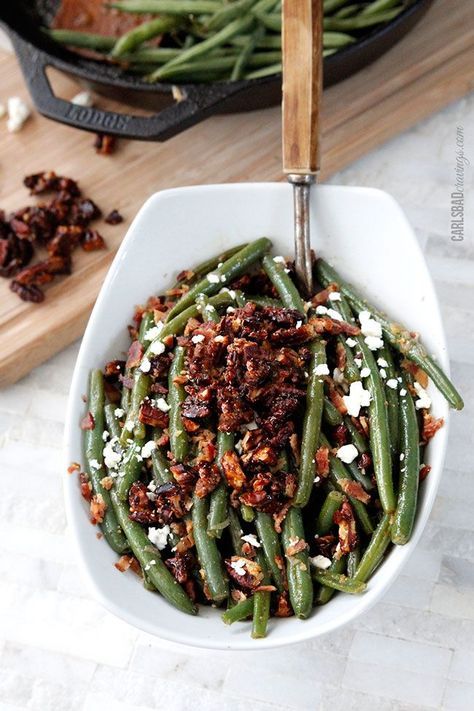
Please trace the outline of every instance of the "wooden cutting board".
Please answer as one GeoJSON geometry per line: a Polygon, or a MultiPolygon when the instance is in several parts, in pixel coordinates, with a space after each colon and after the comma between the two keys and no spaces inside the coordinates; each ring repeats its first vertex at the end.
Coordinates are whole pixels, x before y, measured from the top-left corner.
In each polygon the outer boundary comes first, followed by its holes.
{"type": "MultiPolygon", "coordinates": [[[[105,211],[118,207],[127,221],[118,226],[98,225],[109,246],[106,251],[87,254],[76,252],[72,276],[60,279],[47,288],[46,300],[40,305],[26,304],[10,291],[7,280],[0,279],[0,386],[13,382],[81,335],[107,270],[130,221],[150,194],[163,188],[200,183],[281,180],[280,109],[276,108],[245,114],[214,117],[163,144],[151,144],[122,141],[112,156],[97,156],[92,146],[94,136],[50,122],[36,113],[19,134],[7,134],[5,121],[0,122],[0,207],[10,211],[31,201],[21,182],[26,174],[48,169],[77,179],[82,187],[105,211]]],[[[436,0],[425,17],[408,36],[372,65],[324,93],[322,153],[323,157],[323,179],[388,139],[472,90],[474,83],[474,31],[471,0],[436,0]]],[[[1,102],[14,95],[28,98],[16,59],[7,53],[0,53],[1,102]]],[[[53,83],[58,94],[70,98],[79,88],[68,79],[56,76],[53,83]]],[[[113,107],[112,103],[98,98],[99,105],[113,107]]]]}

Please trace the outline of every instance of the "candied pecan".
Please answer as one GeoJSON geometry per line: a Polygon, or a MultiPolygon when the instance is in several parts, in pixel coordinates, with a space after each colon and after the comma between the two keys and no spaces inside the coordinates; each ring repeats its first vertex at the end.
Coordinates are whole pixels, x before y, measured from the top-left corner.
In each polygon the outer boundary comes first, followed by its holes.
{"type": "Polygon", "coordinates": [[[262,426],[269,434],[276,434],[281,426],[294,415],[306,396],[305,389],[287,385],[273,385],[265,392],[265,399],[262,409],[262,426]]]}
{"type": "Polygon", "coordinates": [[[217,388],[217,407],[219,415],[218,429],[223,432],[236,432],[241,426],[250,422],[254,419],[254,415],[253,408],[243,400],[242,396],[238,389],[233,386],[227,386],[219,384],[217,388]]]}
{"type": "Polygon", "coordinates": [[[197,445],[198,451],[196,458],[196,462],[213,462],[216,456],[215,433],[208,429],[200,430],[197,435],[193,437],[193,442],[197,445]]]}
{"type": "Polygon", "coordinates": [[[92,496],[90,503],[90,520],[94,525],[102,523],[103,521],[107,506],[101,494],[99,493],[92,496]]]}
{"type": "Polygon", "coordinates": [[[95,427],[95,421],[93,416],[91,412],[89,410],[87,413],[81,421],[80,426],[81,430],[93,430],[95,427]]]}
{"type": "Polygon", "coordinates": [[[320,446],[316,452],[315,456],[316,472],[319,476],[323,477],[327,477],[329,473],[329,448],[320,446]]]}
{"type": "Polygon", "coordinates": [[[107,134],[97,133],[94,142],[94,147],[97,153],[103,155],[109,155],[113,153],[115,149],[116,145],[116,137],[107,134]]]}
{"type": "Polygon", "coordinates": [[[160,522],[159,516],[154,503],[149,499],[146,485],[141,482],[136,482],[131,485],[128,496],[130,511],[129,515],[130,519],[142,524],[153,525],[160,522]]]}
{"type": "Polygon", "coordinates": [[[240,496],[240,500],[244,503],[260,511],[273,514],[277,513],[294,495],[296,490],[297,481],[296,476],[292,473],[278,471],[273,473],[267,472],[257,474],[251,481],[247,490],[240,496]]]}
{"type": "Polygon", "coordinates": [[[122,222],[123,222],[124,219],[117,209],[113,209],[105,218],[105,221],[107,224],[116,225],[122,222]]]}
{"type": "Polygon", "coordinates": [[[276,608],[274,612],[274,616],[282,618],[291,616],[294,614],[289,601],[288,592],[284,591],[284,592],[278,594],[276,608]]]}
{"type": "Polygon", "coordinates": [[[171,465],[170,470],[175,480],[183,490],[190,491],[194,485],[198,477],[198,472],[196,468],[190,465],[182,463],[171,465]]]}
{"type": "Polygon", "coordinates": [[[86,226],[93,220],[98,219],[102,216],[102,212],[98,206],[89,198],[79,198],[74,201],[71,206],[70,220],[75,224],[79,225],[86,226]]]}
{"type": "Polygon", "coordinates": [[[332,403],[341,414],[345,415],[347,412],[347,408],[344,402],[343,397],[336,388],[332,379],[330,378],[326,378],[325,381],[328,387],[329,393],[329,397],[332,403]]]}
{"type": "Polygon", "coordinates": [[[133,572],[141,577],[142,575],[142,571],[140,565],[138,561],[134,556],[128,555],[122,555],[119,559],[114,565],[120,572],[125,572],[130,568],[133,572]]]}
{"type": "Polygon", "coordinates": [[[56,220],[53,213],[45,206],[33,206],[35,205],[22,208],[11,215],[9,222],[12,231],[21,239],[32,241],[37,240],[44,244],[53,236],[56,224],[56,220]]]}
{"type": "Polygon", "coordinates": [[[83,235],[83,231],[82,227],[71,225],[59,225],[56,230],[54,236],[47,244],[47,250],[50,256],[70,257],[71,253],[75,249],[83,235]]]}
{"type": "Polygon", "coordinates": [[[39,173],[30,175],[25,177],[23,182],[25,186],[30,190],[30,194],[38,194],[50,191],[66,192],[72,196],[80,196],[81,192],[76,181],[66,177],[59,176],[53,171],[44,171],[39,173]]]}
{"type": "Polygon", "coordinates": [[[192,420],[187,418],[187,417],[182,416],[181,419],[184,428],[186,432],[192,434],[196,433],[199,429],[200,425],[192,420]]]}
{"type": "Polygon", "coordinates": [[[419,481],[422,481],[427,477],[431,470],[431,466],[423,464],[420,469],[419,476],[419,481]]]}
{"type": "Polygon", "coordinates": [[[190,420],[197,419],[202,419],[210,416],[212,411],[211,392],[209,388],[203,388],[200,390],[195,390],[187,396],[182,405],[182,415],[190,420]]]}
{"type": "Polygon", "coordinates": [[[317,536],[315,541],[315,545],[316,553],[328,558],[332,558],[336,547],[336,538],[333,534],[328,534],[324,536],[317,536]]]}
{"type": "Polygon", "coordinates": [[[215,464],[208,462],[199,462],[198,469],[199,478],[196,483],[195,490],[196,495],[200,498],[204,497],[215,489],[221,480],[221,475],[219,469],[215,464]]]}
{"type": "Polygon", "coordinates": [[[360,483],[351,479],[340,479],[338,483],[344,492],[345,494],[358,500],[366,504],[370,501],[370,495],[365,491],[360,483]]]}
{"type": "Polygon", "coordinates": [[[313,317],[308,321],[308,326],[312,328],[315,334],[331,334],[329,335],[345,334],[350,336],[360,334],[360,328],[352,324],[346,323],[348,322],[333,319],[328,316],[313,317]]]}
{"type": "Polygon", "coordinates": [[[240,463],[238,455],[233,451],[225,451],[220,462],[222,467],[223,473],[228,484],[232,488],[236,490],[241,490],[246,481],[246,477],[240,463]]]}
{"type": "Polygon", "coordinates": [[[103,249],[107,248],[104,240],[97,230],[89,229],[83,234],[81,241],[81,246],[84,251],[94,251],[103,249]]]}
{"type": "Polygon", "coordinates": [[[107,362],[104,367],[104,378],[110,382],[119,382],[121,376],[124,370],[125,365],[125,361],[117,359],[107,362]]]}
{"type": "Polygon", "coordinates": [[[423,410],[423,423],[421,435],[422,442],[425,444],[431,439],[433,438],[436,433],[444,424],[444,419],[442,418],[437,419],[426,410],[423,410]]]}
{"type": "Polygon", "coordinates": [[[44,299],[44,294],[42,290],[38,287],[33,285],[24,285],[14,280],[10,284],[10,289],[15,293],[17,293],[22,300],[27,302],[38,303],[42,302],[44,299]]]}
{"type": "Polygon", "coordinates": [[[317,307],[319,305],[324,305],[329,299],[329,294],[335,291],[339,291],[338,285],[334,283],[330,283],[327,287],[321,290],[314,295],[311,299],[311,303],[313,307],[317,307]]]}
{"type": "Polygon", "coordinates": [[[264,576],[261,567],[257,562],[241,556],[233,556],[229,559],[225,559],[224,562],[229,575],[240,587],[249,590],[254,590],[262,583],[264,576]]]}
{"type": "Polygon", "coordinates": [[[18,273],[22,268],[27,266],[33,255],[33,247],[29,241],[20,239],[14,234],[10,233],[4,238],[0,239],[0,276],[5,277],[11,277],[18,273]]]}
{"type": "Polygon", "coordinates": [[[358,543],[358,539],[355,520],[352,508],[349,502],[345,500],[338,511],[336,511],[333,518],[334,523],[338,525],[339,531],[338,533],[339,541],[335,554],[337,559],[355,549],[358,543]]]}
{"type": "Polygon", "coordinates": [[[157,407],[155,407],[149,399],[145,399],[140,405],[138,419],[144,424],[154,427],[158,427],[162,429],[167,427],[169,422],[169,417],[168,413],[163,411],[157,407]]]}
{"type": "Polygon", "coordinates": [[[79,476],[80,489],[82,497],[88,502],[90,502],[92,495],[92,486],[86,473],[80,471],[79,476]]]}
{"type": "Polygon", "coordinates": [[[174,557],[168,558],[165,562],[165,564],[169,569],[178,583],[183,584],[188,580],[192,573],[195,563],[195,558],[188,552],[183,553],[177,553],[174,557]]]}
{"type": "Polygon", "coordinates": [[[134,368],[140,365],[143,356],[144,350],[143,346],[138,340],[134,340],[131,344],[129,348],[126,362],[125,366],[127,369],[134,368]]]}
{"type": "Polygon", "coordinates": [[[54,276],[60,274],[70,274],[70,261],[66,258],[58,256],[54,256],[40,262],[32,266],[27,267],[21,271],[16,275],[15,282],[27,286],[40,286],[53,280],[54,276]]]}

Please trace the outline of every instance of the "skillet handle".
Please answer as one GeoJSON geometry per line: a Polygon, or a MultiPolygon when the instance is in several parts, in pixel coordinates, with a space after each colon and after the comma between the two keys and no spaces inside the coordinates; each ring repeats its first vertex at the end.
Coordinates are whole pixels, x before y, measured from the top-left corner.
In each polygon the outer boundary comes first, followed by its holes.
{"type": "Polygon", "coordinates": [[[37,110],[46,117],[73,127],[97,133],[104,133],[118,137],[148,141],[163,141],[168,139],[211,115],[215,106],[239,90],[237,81],[235,87],[212,87],[212,90],[199,91],[193,86],[179,86],[184,98],[150,116],[139,116],[131,114],[123,114],[91,107],[83,107],[55,96],[46,73],[46,67],[51,66],[71,74],[71,68],[61,61],[38,49],[2,23],[7,30],[13,45],[32,99],[37,110]]]}

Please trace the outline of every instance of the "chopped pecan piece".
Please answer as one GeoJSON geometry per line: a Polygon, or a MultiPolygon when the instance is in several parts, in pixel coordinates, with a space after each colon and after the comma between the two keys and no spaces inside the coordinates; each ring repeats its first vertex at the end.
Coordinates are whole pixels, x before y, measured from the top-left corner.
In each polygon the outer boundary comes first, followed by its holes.
{"type": "Polygon", "coordinates": [[[351,505],[348,501],[344,501],[339,510],[335,512],[333,519],[339,528],[339,542],[335,553],[336,559],[354,550],[358,543],[358,538],[356,530],[356,524],[351,505]]]}
{"type": "Polygon", "coordinates": [[[365,504],[369,503],[370,499],[370,495],[365,491],[360,483],[351,479],[340,479],[338,483],[344,492],[348,496],[352,497],[360,501],[365,504]]]}
{"type": "Polygon", "coordinates": [[[164,412],[160,409],[152,404],[150,400],[145,399],[141,404],[139,410],[139,421],[145,424],[163,429],[168,426],[169,416],[167,412],[164,412]]]}
{"type": "Polygon", "coordinates": [[[221,480],[220,471],[216,465],[208,462],[201,462],[198,466],[198,471],[199,477],[195,487],[195,493],[199,498],[203,498],[215,489],[221,480]]]}
{"type": "Polygon", "coordinates": [[[227,570],[231,578],[241,587],[248,590],[254,590],[262,583],[264,576],[261,568],[258,563],[242,556],[233,556],[229,559],[225,559],[224,562],[227,570]]]}
{"type": "Polygon", "coordinates": [[[92,496],[90,503],[90,517],[91,523],[95,524],[99,524],[103,522],[104,517],[105,513],[107,507],[103,498],[100,493],[92,496]]]}
{"type": "Polygon", "coordinates": [[[444,419],[442,418],[437,419],[427,411],[423,409],[423,425],[422,429],[421,438],[425,445],[429,440],[433,438],[436,433],[444,424],[444,419]]]}
{"type": "Polygon", "coordinates": [[[123,217],[117,209],[113,209],[105,218],[105,222],[108,224],[115,225],[120,224],[124,219],[123,217]]]}
{"type": "Polygon", "coordinates": [[[236,490],[240,490],[246,482],[246,477],[240,463],[238,455],[233,451],[225,451],[221,459],[221,464],[226,481],[230,487],[236,490]]]}

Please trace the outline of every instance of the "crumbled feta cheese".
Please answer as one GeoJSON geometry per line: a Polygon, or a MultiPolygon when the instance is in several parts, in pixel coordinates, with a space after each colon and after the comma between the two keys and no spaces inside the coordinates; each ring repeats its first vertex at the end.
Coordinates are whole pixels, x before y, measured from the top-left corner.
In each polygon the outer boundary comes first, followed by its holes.
{"type": "Polygon", "coordinates": [[[211,283],[216,284],[220,282],[220,275],[213,273],[209,273],[207,276],[207,278],[210,284],[211,283]]]}
{"type": "Polygon", "coordinates": [[[122,452],[119,443],[118,437],[113,437],[106,445],[103,450],[104,463],[108,469],[116,469],[120,463],[122,459],[122,452]]]}
{"type": "Polygon", "coordinates": [[[312,305],[311,301],[306,301],[308,302],[304,302],[304,310],[306,314],[312,306],[312,305]]]}
{"type": "Polygon", "coordinates": [[[337,301],[341,301],[341,296],[339,292],[333,291],[335,292],[330,292],[328,297],[330,301],[334,301],[333,302],[337,301]]]}
{"type": "Polygon", "coordinates": [[[217,335],[219,336],[215,336],[214,339],[215,342],[221,343],[225,341],[225,336],[221,335],[217,335]]]}
{"type": "Polygon", "coordinates": [[[102,434],[102,438],[105,443],[109,437],[109,432],[106,430],[104,430],[102,434]]]}
{"type": "Polygon", "coordinates": [[[254,421],[247,423],[245,426],[246,429],[251,431],[254,430],[258,429],[258,426],[256,422],[254,421]]]}
{"type": "Polygon", "coordinates": [[[425,389],[415,380],[414,387],[416,392],[418,396],[418,398],[415,402],[416,409],[427,409],[431,407],[431,399],[425,389]]]}
{"type": "Polygon", "coordinates": [[[148,329],[145,333],[145,339],[151,342],[158,338],[164,326],[163,322],[159,322],[158,324],[148,329]]]}
{"type": "Polygon", "coordinates": [[[317,365],[314,371],[315,375],[320,376],[325,375],[329,375],[329,369],[327,363],[323,363],[325,364],[321,364],[317,365]]]}
{"type": "Polygon", "coordinates": [[[154,341],[150,344],[149,349],[150,353],[154,355],[159,355],[163,354],[165,350],[165,346],[163,342],[159,340],[155,340],[157,341],[154,341]]]}
{"type": "Polygon", "coordinates": [[[403,461],[405,457],[405,454],[404,453],[400,453],[400,461],[403,461]]]}
{"type": "Polygon", "coordinates": [[[344,382],[345,378],[344,379],[344,374],[340,369],[336,367],[333,371],[333,380],[334,380],[336,384],[340,384],[344,382]]]}
{"type": "Polygon", "coordinates": [[[170,406],[164,398],[159,398],[155,401],[156,403],[156,407],[159,409],[163,412],[167,412],[170,410],[170,406]]]}
{"type": "Polygon", "coordinates": [[[226,313],[230,314],[235,312],[235,308],[231,306],[228,306],[226,310],[226,313]]]}
{"type": "Polygon", "coordinates": [[[364,339],[365,343],[366,343],[370,350],[374,351],[379,349],[383,347],[384,345],[383,341],[382,339],[375,336],[366,336],[364,339]]]}
{"type": "Polygon", "coordinates": [[[148,440],[142,448],[140,453],[142,458],[145,459],[149,458],[156,447],[156,444],[154,440],[148,440]]]}
{"type": "Polygon", "coordinates": [[[261,547],[260,543],[254,534],[247,534],[241,536],[241,539],[246,542],[257,548],[261,547]]]}
{"type": "Polygon", "coordinates": [[[382,379],[386,379],[387,375],[385,368],[381,368],[379,372],[382,379]]]}
{"type": "Polygon", "coordinates": [[[71,99],[71,103],[79,106],[86,107],[93,107],[93,98],[90,93],[86,91],[82,91],[77,94],[71,99]]]}
{"type": "Polygon", "coordinates": [[[401,388],[403,389],[400,389],[400,396],[402,396],[402,397],[406,395],[407,394],[407,390],[405,388],[401,388]]]}
{"type": "Polygon", "coordinates": [[[384,358],[380,357],[377,359],[377,363],[380,367],[385,368],[389,367],[387,362],[384,358]]]}
{"type": "Polygon", "coordinates": [[[197,334],[193,336],[192,335],[191,341],[195,344],[197,344],[205,340],[205,336],[201,334],[197,334]]]}
{"type": "Polygon", "coordinates": [[[343,317],[335,310],[331,308],[330,307],[327,311],[327,315],[334,320],[339,321],[343,321],[343,317]]]}
{"type": "Polygon", "coordinates": [[[101,468],[101,464],[99,463],[97,459],[91,459],[89,463],[91,469],[97,470],[101,468]]]}
{"type": "Polygon", "coordinates": [[[339,448],[336,454],[337,458],[338,458],[345,463],[349,464],[355,460],[358,455],[358,451],[356,447],[352,444],[347,444],[339,448]]]}
{"type": "Polygon", "coordinates": [[[344,395],[343,400],[349,415],[354,417],[358,417],[361,408],[370,405],[370,395],[369,391],[364,389],[361,381],[358,381],[351,383],[350,388],[349,395],[344,395]]]}
{"type": "Polygon", "coordinates": [[[323,315],[327,314],[328,312],[328,308],[323,305],[318,305],[316,308],[316,314],[323,315]]]}
{"type": "Polygon", "coordinates": [[[166,546],[168,541],[168,537],[171,531],[169,525],[164,525],[163,527],[159,528],[150,527],[148,531],[148,537],[152,544],[156,546],[161,552],[166,546]]]}
{"type": "Polygon", "coordinates": [[[331,565],[331,559],[322,555],[318,555],[310,558],[310,563],[316,568],[323,570],[327,570],[331,565]]]}
{"type": "Polygon", "coordinates": [[[149,491],[154,492],[155,492],[157,487],[155,483],[156,482],[151,481],[148,485],[147,488],[149,491]]]}
{"type": "Polygon", "coordinates": [[[316,484],[320,482],[321,478],[320,476],[316,476],[314,479],[314,483],[316,484]]]}
{"type": "Polygon", "coordinates": [[[117,407],[114,411],[114,415],[118,418],[120,418],[124,416],[125,412],[122,408],[117,407]]]}
{"type": "Polygon", "coordinates": [[[303,323],[302,320],[298,320],[295,327],[298,329],[299,327],[300,329],[303,323]]]}
{"type": "Polygon", "coordinates": [[[217,268],[221,268],[222,267],[224,263],[222,261],[217,264],[217,268]]]}
{"type": "Polygon", "coordinates": [[[237,574],[238,575],[243,576],[246,574],[245,563],[245,559],[241,558],[238,558],[238,559],[230,562],[230,565],[237,574]]]}
{"type": "Polygon", "coordinates": [[[379,322],[372,318],[370,312],[366,311],[361,311],[358,316],[361,327],[361,331],[364,336],[372,336],[376,337],[381,338],[382,334],[382,328],[379,322]]]}
{"type": "Polygon", "coordinates": [[[396,378],[392,378],[386,381],[386,385],[390,388],[396,390],[398,386],[398,381],[396,378]]]}
{"type": "Polygon", "coordinates": [[[349,336],[346,340],[346,344],[351,348],[356,346],[357,345],[357,341],[350,337],[349,336]]]}
{"type": "Polygon", "coordinates": [[[151,364],[150,360],[146,357],[144,357],[140,365],[140,370],[145,373],[149,372],[151,368],[151,364]]]}
{"type": "Polygon", "coordinates": [[[286,261],[283,256],[279,255],[273,258],[273,261],[276,263],[286,264],[286,261]]]}
{"type": "MultiPolygon", "coordinates": [[[[236,294],[235,290],[232,290],[227,287],[223,287],[220,291],[219,293],[228,293],[231,298],[234,299],[236,298],[236,294]]],[[[215,308],[211,305],[207,304],[206,307],[207,310],[214,310],[215,312],[215,308]]]]}
{"type": "Polygon", "coordinates": [[[365,378],[369,376],[370,374],[370,369],[367,367],[363,367],[360,373],[361,377],[365,378]]]}
{"type": "Polygon", "coordinates": [[[355,362],[356,366],[360,368],[362,365],[362,358],[356,357],[354,359],[354,364],[355,362]]]}
{"type": "Polygon", "coordinates": [[[9,97],[7,103],[8,117],[7,126],[8,132],[16,132],[20,131],[24,124],[30,116],[31,114],[29,107],[20,97],[9,97]]]}
{"type": "Polygon", "coordinates": [[[226,277],[225,275],[221,275],[220,280],[223,283],[227,282],[226,281],[226,277]]]}

